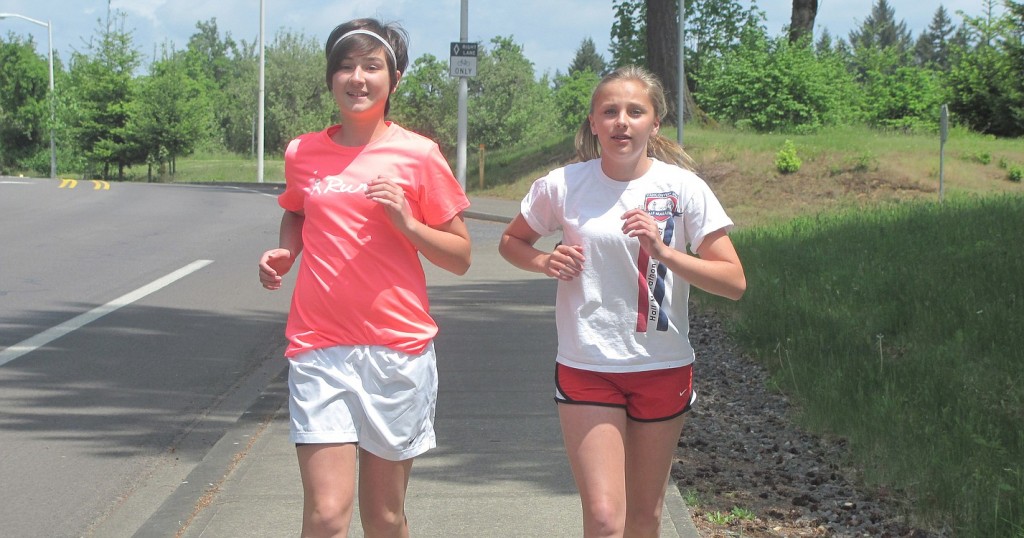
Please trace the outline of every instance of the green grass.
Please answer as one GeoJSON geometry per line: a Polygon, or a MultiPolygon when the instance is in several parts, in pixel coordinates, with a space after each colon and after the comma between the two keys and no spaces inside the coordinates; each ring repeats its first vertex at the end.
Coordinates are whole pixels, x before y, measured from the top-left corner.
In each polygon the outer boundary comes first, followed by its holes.
{"type": "Polygon", "coordinates": [[[717,511],[706,514],[706,518],[710,523],[721,526],[726,526],[736,520],[754,520],[757,516],[750,510],[738,507],[734,507],[731,511],[727,513],[717,511]]]}
{"type": "MultiPolygon", "coordinates": [[[[552,169],[571,161],[574,155],[573,140],[571,136],[557,135],[530,145],[498,151],[484,151],[482,166],[484,172],[482,182],[480,171],[481,167],[480,150],[475,148],[468,152],[467,161],[466,182],[468,191],[509,198],[520,198],[531,181],[545,174],[552,169]]],[[[454,171],[456,164],[453,159],[451,163],[454,171]]]]}
{"type": "MultiPolygon", "coordinates": [[[[176,182],[195,183],[218,182],[255,182],[257,177],[257,162],[255,158],[250,158],[227,153],[218,153],[214,154],[206,154],[178,160],[176,174],[171,178],[162,179],[176,182]]],[[[282,159],[264,157],[264,182],[284,183],[284,164],[282,159]]]]}
{"type": "Polygon", "coordinates": [[[794,397],[802,409],[800,420],[812,429],[845,437],[866,482],[908,492],[922,521],[951,526],[962,536],[1014,536],[1024,523],[1024,373],[1024,274],[1024,196],[999,195],[990,197],[962,196],[943,202],[904,202],[864,210],[797,218],[785,224],[742,230],[732,235],[748,274],[748,292],[740,302],[728,303],[700,294],[701,300],[730,314],[739,343],[773,371],[772,382],[794,397]]]}

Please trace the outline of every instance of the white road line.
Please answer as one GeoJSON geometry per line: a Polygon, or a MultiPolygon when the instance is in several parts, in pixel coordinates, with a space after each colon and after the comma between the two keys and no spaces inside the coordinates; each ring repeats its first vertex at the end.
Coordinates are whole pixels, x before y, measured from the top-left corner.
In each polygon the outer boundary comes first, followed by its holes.
{"type": "Polygon", "coordinates": [[[80,328],[87,324],[115,311],[167,286],[180,279],[212,263],[212,260],[198,260],[190,264],[101,306],[80,315],[0,351],[0,366],[1,366],[80,328]]]}

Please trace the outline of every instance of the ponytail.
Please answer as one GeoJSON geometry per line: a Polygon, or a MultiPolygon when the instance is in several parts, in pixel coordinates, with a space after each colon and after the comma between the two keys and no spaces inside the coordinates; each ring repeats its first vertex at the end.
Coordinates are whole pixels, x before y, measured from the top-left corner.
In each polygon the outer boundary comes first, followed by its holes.
{"type": "Polygon", "coordinates": [[[667,163],[673,164],[690,171],[695,171],[696,167],[696,163],[687,153],[683,147],[674,141],[659,134],[656,134],[649,139],[647,146],[647,155],[667,163]]]}

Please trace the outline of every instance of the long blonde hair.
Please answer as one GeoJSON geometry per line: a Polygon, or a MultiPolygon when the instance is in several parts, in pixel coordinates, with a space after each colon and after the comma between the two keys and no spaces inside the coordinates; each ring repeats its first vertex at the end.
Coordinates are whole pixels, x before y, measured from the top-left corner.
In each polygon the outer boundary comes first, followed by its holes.
{"type": "MultiPolygon", "coordinates": [[[[656,76],[645,68],[633,65],[629,65],[618,68],[605,76],[595,88],[591,98],[591,113],[593,112],[594,98],[604,85],[617,81],[635,81],[643,85],[660,123],[667,114],[667,105],[663,86],[656,76]]],[[[695,170],[695,163],[682,146],[674,141],[659,134],[655,134],[648,140],[647,155],[662,161],[674,164],[688,170],[695,170]]],[[[601,157],[601,149],[598,137],[591,132],[589,115],[583,121],[576,134],[575,140],[576,156],[579,161],[586,161],[601,157]]]]}

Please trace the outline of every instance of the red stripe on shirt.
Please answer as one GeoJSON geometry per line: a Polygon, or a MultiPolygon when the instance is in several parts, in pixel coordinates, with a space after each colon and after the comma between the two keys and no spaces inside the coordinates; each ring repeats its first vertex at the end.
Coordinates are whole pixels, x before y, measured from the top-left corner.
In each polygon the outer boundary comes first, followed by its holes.
{"type": "Polygon", "coordinates": [[[649,255],[642,249],[640,249],[638,260],[638,284],[637,313],[636,332],[647,332],[648,316],[650,306],[649,299],[649,291],[646,274],[649,263],[649,255]]]}

